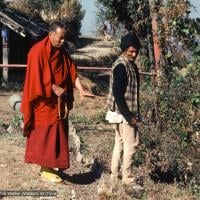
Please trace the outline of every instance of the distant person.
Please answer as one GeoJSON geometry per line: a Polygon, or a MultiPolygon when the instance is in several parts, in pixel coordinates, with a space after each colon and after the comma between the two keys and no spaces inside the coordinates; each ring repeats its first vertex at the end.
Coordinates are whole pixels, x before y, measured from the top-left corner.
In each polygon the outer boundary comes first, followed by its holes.
{"type": "Polygon", "coordinates": [[[111,20],[112,19],[109,19],[105,21],[103,25],[103,33],[106,41],[110,41],[114,35],[115,33],[115,28],[111,20]]]}
{"type": "Polygon", "coordinates": [[[68,114],[70,109],[72,109],[73,99],[73,88],[75,87],[80,91],[80,95],[83,96],[93,97],[95,96],[83,89],[78,76],[75,65],[63,47],[65,35],[65,26],[60,22],[53,22],[50,27],[49,35],[32,47],[29,53],[28,58],[27,68],[22,102],[21,111],[23,113],[24,121],[24,134],[27,138],[25,157],[25,162],[37,164],[41,166],[40,174],[43,180],[54,182],[62,182],[62,179],[59,175],[58,171],[54,170],[57,168],[61,170],[69,168],[68,129],[68,114]]]}
{"type": "Polygon", "coordinates": [[[120,175],[120,169],[123,164],[122,175],[122,183],[129,185],[134,183],[135,178],[132,172],[132,168],[133,156],[139,143],[138,127],[138,123],[141,120],[139,106],[139,91],[140,81],[139,72],[138,68],[135,63],[135,60],[138,55],[141,46],[139,40],[136,35],[132,33],[129,33],[121,38],[121,43],[120,45],[122,54],[118,58],[114,63],[112,67],[112,71],[110,81],[109,93],[108,98],[108,110],[106,118],[113,126],[115,130],[115,144],[114,146],[111,164],[111,180],[114,182],[118,182],[120,175]],[[121,156],[123,152],[123,159],[121,162],[121,156]]]}

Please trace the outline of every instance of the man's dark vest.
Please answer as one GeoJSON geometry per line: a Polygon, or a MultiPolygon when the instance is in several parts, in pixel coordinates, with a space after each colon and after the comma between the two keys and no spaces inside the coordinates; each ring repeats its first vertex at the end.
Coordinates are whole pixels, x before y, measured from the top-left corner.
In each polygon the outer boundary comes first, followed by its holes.
{"type": "Polygon", "coordinates": [[[109,109],[114,112],[120,113],[114,99],[112,88],[113,88],[113,72],[115,68],[118,64],[123,64],[126,70],[128,81],[128,82],[124,96],[130,112],[135,112],[140,113],[139,108],[139,89],[140,81],[138,69],[136,65],[129,62],[127,58],[125,56],[121,55],[114,63],[112,67],[112,72],[110,78],[110,83],[108,99],[107,103],[108,109],[109,109]]]}

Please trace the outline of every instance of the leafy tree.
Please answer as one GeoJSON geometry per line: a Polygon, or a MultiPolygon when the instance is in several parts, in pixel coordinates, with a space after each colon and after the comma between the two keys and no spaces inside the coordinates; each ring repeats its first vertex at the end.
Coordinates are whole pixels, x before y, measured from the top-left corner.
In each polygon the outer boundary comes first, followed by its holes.
{"type": "Polygon", "coordinates": [[[106,0],[98,0],[97,3],[98,8],[99,6],[100,12],[98,12],[98,17],[107,18],[109,17],[117,19],[117,21],[125,25],[125,26],[129,31],[133,29],[139,33],[140,37],[144,36],[146,32],[146,28],[145,24],[147,24],[148,19],[150,15],[150,9],[148,0],[134,0],[136,1],[128,0],[110,0],[112,1],[106,0]]]}
{"type": "Polygon", "coordinates": [[[12,7],[13,7],[18,10],[26,13],[31,16],[36,17],[42,18],[46,21],[50,23],[55,20],[62,20],[66,25],[69,30],[68,35],[68,39],[73,39],[80,35],[81,24],[81,20],[82,20],[84,16],[84,12],[80,3],[78,0],[46,0],[42,1],[38,0],[17,0],[13,2],[12,7]]]}
{"type": "Polygon", "coordinates": [[[74,39],[78,36],[80,35],[81,24],[81,20],[83,19],[85,12],[86,11],[82,10],[82,7],[79,1],[74,1],[70,2],[69,0],[65,0],[65,1],[61,7],[60,15],[60,19],[65,23],[68,30],[68,39],[74,39]]]}
{"type": "Polygon", "coordinates": [[[17,0],[12,3],[12,5],[13,7],[28,14],[32,16],[41,16],[42,12],[45,11],[45,14],[48,15],[53,13],[54,14],[58,11],[61,3],[63,3],[63,0],[42,0],[44,1],[37,0],[17,0]]]}

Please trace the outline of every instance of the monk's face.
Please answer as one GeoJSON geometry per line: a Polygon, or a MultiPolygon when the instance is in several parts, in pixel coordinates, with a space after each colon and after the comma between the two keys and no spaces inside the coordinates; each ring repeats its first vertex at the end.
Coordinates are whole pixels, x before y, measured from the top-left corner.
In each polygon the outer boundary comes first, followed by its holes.
{"type": "Polygon", "coordinates": [[[134,60],[135,62],[135,58],[136,59],[138,54],[138,50],[135,48],[131,46],[129,47],[128,48],[124,53],[123,52],[124,56],[125,56],[129,59],[128,60],[133,62],[134,60]]]}
{"type": "Polygon", "coordinates": [[[50,40],[53,47],[59,48],[63,45],[64,41],[65,33],[65,29],[63,28],[58,27],[55,31],[50,32],[49,35],[50,40]]]}

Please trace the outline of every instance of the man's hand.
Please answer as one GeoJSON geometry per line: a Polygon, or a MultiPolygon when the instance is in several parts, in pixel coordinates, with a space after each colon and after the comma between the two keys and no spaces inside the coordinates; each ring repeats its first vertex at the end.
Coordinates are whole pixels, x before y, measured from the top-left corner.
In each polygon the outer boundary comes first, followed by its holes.
{"type": "Polygon", "coordinates": [[[83,97],[86,97],[95,98],[95,95],[85,90],[80,90],[80,95],[83,100],[83,97]]]}
{"type": "Polygon", "coordinates": [[[129,124],[134,127],[138,127],[137,123],[138,123],[137,119],[134,117],[130,120],[129,124]]]}
{"type": "Polygon", "coordinates": [[[75,87],[79,90],[81,98],[83,99],[83,97],[88,97],[93,98],[96,96],[91,93],[83,89],[82,85],[78,76],[75,81],[75,87]]]}

